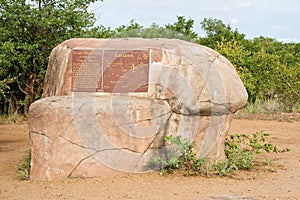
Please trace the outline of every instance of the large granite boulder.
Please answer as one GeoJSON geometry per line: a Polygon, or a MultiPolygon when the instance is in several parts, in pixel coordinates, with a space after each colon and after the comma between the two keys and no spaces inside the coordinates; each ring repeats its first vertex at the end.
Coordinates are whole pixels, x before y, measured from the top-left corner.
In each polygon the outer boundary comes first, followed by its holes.
{"type": "Polygon", "coordinates": [[[110,176],[120,173],[138,173],[155,169],[148,163],[151,157],[163,154],[167,146],[164,140],[165,135],[178,135],[196,142],[197,146],[195,150],[199,156],[215,159],[224,158],[224,141],[228,132],[233,113],[245,106],[247,99],[247,93],[232,64],[224,57],[212,49],[196,44],[184,41],[172,39],[149,39],[128,38],[124,39],[73,39],[63,42],[54,49],[51,54],[47,71],[44,91],[42,99],[33,103],[29,111],[29,124],[32,146],[31,179],[63,179],[69,177],[81,177],[110,176]]]}

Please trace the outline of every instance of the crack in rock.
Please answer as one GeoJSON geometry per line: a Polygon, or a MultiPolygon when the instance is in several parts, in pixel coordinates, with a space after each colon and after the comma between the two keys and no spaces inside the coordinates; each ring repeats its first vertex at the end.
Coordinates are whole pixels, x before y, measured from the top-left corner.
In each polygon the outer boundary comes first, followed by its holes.
{"type": "Polygon", "coordinates": [[[171,111],[170,111],[166,113],[152,118],[143,119],[133,122],[123,123],[117,126],[120,127],[130,125],[137,124],[141,122],[150,121],[163,117],[168,115],[173,112],[171,111]]]}
{"type": "Polygon", "coordinates": [[[132,149],[125,147],[119,148],[115,148],[101,149],[101,150],[94,148],[86,146],[84,146],[80,144],[73,142],[63,136],[58,136],[60,137],[66,141],[81,148],[86,149],[92,150],[96,152],[95,154],[99,153],[100,152],[106,151],[117,150],[126,150],[130,151],[134,153],[140,153],[132,149]]]}
{"type": "Polygon", "coordinates": [[[126,150],[130,151],[134,153],[139,153],[131,149],[127,148],[110,148],[108,149],[96,150],[94,153],[87,156],[81,159],[76,165],[70,172],[68,176],[65,178],[70,178],[72,175],[80,165],[82,162],[92,157],[96,156],[96,154],[107,151],[113,151],[118,150],[116,151],[122,150],[126,150]]]}
{"type": "Polygon", "coordinates": [[[142,152],[140,157],[139,157],[133,170],[133,172],[135,172],[141,159],[153,144],[155,140],[156,140],[158,136],[165,127],[168,126],[170,120],[172,116],[172,112],[169,113],[170,115],[164,124],[160,126],[159,130],[157,132],[152,140],[144,151],[142,152]]]}
{"type": "Polygon", "coordinates": [[[34,134],[43,136],[51,140],[55,140],[54,139],[45,134],[46,133],[40,132],[30,131],[30,134],[34,134]]]}

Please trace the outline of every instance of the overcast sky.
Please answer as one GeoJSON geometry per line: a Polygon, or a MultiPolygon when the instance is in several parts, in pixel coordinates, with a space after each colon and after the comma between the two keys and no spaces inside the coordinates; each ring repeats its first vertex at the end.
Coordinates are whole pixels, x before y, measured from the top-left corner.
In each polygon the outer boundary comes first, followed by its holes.
{"type": "Polygon", "coordinates": [[[300,0],[104,0],[104,2],[97,2],[90,8],[95,12],[97,19],[96,25],[102,25],[114,28],[123,24],[129,24],[129,21],[133,19],[144,27],[148,27],[154,22],[160,25],[176,22],[178,16],[184,16],[188,19],[195,19],[195,31],[202,35],[200,23],[205,17],[210,18],[220,19],[226,24],[230,24],[232,28],[237,29],[240,33],[244,33],[248,39],[261,36],[274,38],[280,41],[289,42],[300,42],[300,0]]]}

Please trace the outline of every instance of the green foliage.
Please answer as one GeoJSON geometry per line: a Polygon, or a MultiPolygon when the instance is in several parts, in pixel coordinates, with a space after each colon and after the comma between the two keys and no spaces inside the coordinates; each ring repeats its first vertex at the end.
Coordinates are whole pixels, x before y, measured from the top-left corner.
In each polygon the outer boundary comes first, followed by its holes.
{"type": "Polygon", "coordinates": [[[172,31],[180,34],[184,36],[193,40],[197,39],[198,37],[197,33],[193,31],[194,25],[194,21],[193,19],[189,19],[187,20],[182,16],[177,16],[177,22],[176,22],[173,24],[168,24],[165,26],[167,30],[172,30],[172,31]]]}
{"type": "Polygon", "coordinates": [[[269,159],[267,161],[266,159],[265,165],[266,165],[265,169],[270,172],[276,172],[277,171],[277,167],[273,160],[269,159]]]}
{"type": "Polygon", "coordinates": [[[233,64],[236,69],[248,92],[250,103],[255,104],[258,102],[267,103],[273,102],[274,104],[269,112],[300,112],[299,108],[300,106],[300,61],[299,44],[285,44],[270,38],[259,37],[252,40],[246,40],[243,35],[239,34],[237,30],[232,31],[229,25],[224,25],[221,20],[205,19],[202,23],[203,27],[206,31],[208,37],[200,40],[200,43],[209,46],[213,48],[225,56],[233,64]]]}
{"type": "Polygon", "coordinates": [[[5,101],[3,100],[7,100],[7,98],[6,94],[9,90],[10,89],[9,84],[15,81],[14,80],[13,78],[6,78],[2,80],[0,80],[0,100],[5,101]]]}
{"type": "Polygon", "coordinates": [[[133,20],[127,25],[122,25],[115,29],[102,26],[94,27],[95,18],[93,13],[87,11],[88,6],[97,0],[78,0],[74,1],[68,0],[47,0],[43,1],[39,0],[32,1],[20,0],[0,0],[0,110],[0,114],[12,115],[17,112],[26,114],[31,103],[40,98],[43,90],[44,78],[50,53],[56,45],[67,39],[77,37],[114,38],[127,37],[156,38],[175,38],[198,43],[213,48],[225,56],[235,67],[248,92],[250,104],[267,104],[266,109],[271,108],[266,112],[300,112],[300,43],[283,43],[270,38],[260,37],[249,40],[242,33],[228,25],[224,24],[222,20],[206,18],[200,23],[202,30],[206,33],[205,37],[200,37],[194,30],[194,20],[177,15],[177,22],[169,23],[164,26],[160,26],[154,23],[149,27],[144,27],[133,20]]]}
{"type": "Polygon", "coordinates": [[[201,170],[201,169],[206,162],[204,159],[197,159],[196,156],[195,151],[194,153],[193,149],[196,145],[195,142],[192,142],[187,139],[182,139],[182,138],[178,136],[175,137],[171,135],[165,137],[165,140],[169,142],[173,145],[175,145],[177,154],[181,155],[178,159],[178,157],[171,156],[172,159],[167,162],[173,161],[170,163],[176,163],[176,165],[169,166],[173,169],[179,169],[179,168],[185,171],[187,175],[197,175],[201,170]]]}
{"type": "MultiPolygon", "coordinates": [[[[255,160],[258,155],[264,152],[269,153],[281,153],[290,151],[290,149],[288,148],[281,150],[271,143],[267,141],[269,134],[265,131],[259,131],[250,136],[246,134],[239,134],[231,135],[226,139],[225,146],[225,154],[228,159],[217,161],[214,163],[209,162],[204,158],[197,158],[196,154],[193,150],[196,146],[194,142],[190,142],[188,139],[183,139],[179,136],[166,136],[165,140],[175,147],[175,150],[167,150],[167,157],[153,157],[149,162],[159,167],[163,172],[165,174],[179,169],[185,171],[185,175],[207,175],[215,174],[219,176],[225,176],[229,174],[233,171],[242,170],[250,170],[255,164],[255,160]]],[[[271,169],[268,171],[273,171],[271,167],[270,162],[266,162],[267,168],[265,169],[271,169]]]]}
{"type": "Polygon", "coordinates": [[[197,175],[206,164],[206,163],[205,159],[197,159],[193,149],[196,145],[194,142],[191,142],[187,139],[183,139],[179,136],[175,136],[170,135],[165,137],[165,141],[171,144],[171,148],[167,149],[167,153],[165,157],[159,156],[154,157],[150,160],[150,164],[154,165],[163,171],[163,174],[169,173],[175,171],[173,170],[180,169],[186,171],[187,176],[188,175],[197,175]]]}
{"type": "MultiPolygon", "coordinates": [[[[132,20],[128,26],[123,25],[117,28],[116,27],[116,32],[115,32],[110,36],[113,37],[121,38],[125,37],[129,37],[150,38],[167,38],[174,39],[174,38],[188,41],[192,41],[192,38],[185,34],[185,33],[189,31],[186,31],[183,33],[176,31],[171,28],[171,25],[169,25],[169,28],[164,27],[160,27],[160,26],[154,23],[149,27],[145,28],[140,25],[134,21],[132,20]]],[[[173,25],[175,26],[178,22],[173,25]]]]}
{"type": "Polygon", "coordinates": [[[254,166],[255,162],[256,156],[263,152],[272,153],[281,153],[290,151],[289,147],[280,151],[276,146],[271,143],[267,142],[269,135],[270,134],[263,130],[253,134],[250,136],[246,134],[239,134],[231,135],[226,139],[225,146],[225,153],[227,157],[227,160],[219,162],[216,166],[220,176],[226,175],[228,173],[234,170],[249,170],[254,166]]]}
{"type": "Polygon", "coordinates": [[[9,114],[22,109],[22,111],[26,114],[31,103],[40,97],[42,92],[45,72],[47,67],[48,58],[52,49],[58,44],[67,39],[74,37],[85,37],[91,34],[90,30],[95,20],[94,15],[87,11],[88,5],[96,0],[78,0],[74,1],[68,0],[48,0],[44,1],[8,0],[0,0],[0,88],[0,98],[3,102],[0,106],[0,114],[9,114]],[[23,106],[18,103],[23,101],[23,106]]]}
{"type": "Polygon", "coordinates": [[[256,105],[260,104],[264,105],[264,112],[272,113],[287,112],[300,112],[300,52],[300,44],[286,44],[270,38],[259,37],[252,40],[246,39],[244,34],[240,33],[229,25],[224,24],[221,20],[210,18],[204,18],[200,25],[207,35],[204,37],[200,37],[193,31],[194,25],[194,20],[190,19],[186,19],[182,16],[177,16],[177,22],[165,25],[165,27],[161,27],[154,23],[148,28],[143,27],[135,21],[131,21],[128,26],[123,25],[118,28],[112,33],[112,37],[131,37],[154,38],[176,38],[195,42],[212,48],[224,55],[235,67],[248,92],[250,104],[256,105]]]}
{"type": "Polygon", "coordinates": [[[24,159],[21,165],[17,167],[18,172],[19,176],[19,177],[21,180],[25,180],[29,179],[31,163],[31,152],[29,149],[27,152],[27,155],[24,156],[24,159]]]}
{"type": "Polygon", "coordinates": [[[218,42],[224,41],[229,42],[236,38],[237,41],[241,41],[244,40],[245,35],[240,33],[236,30],[232,30],[231,26],[229,25],[224,24],[222,20],[215,19],[211,18],[204,18],[202,22],[200,23],[202,28],[205,32],[206,33],[206,37],[202,38],[199,39],[199,43],[200,43],[209,47],[216,50],[218,42]]]}
{"type": "Polygon", "coordinates": [[[104,27],[103,25],[99,25],[101,26],[94,27],[89,30],[89,37],[98,38],[105,38],[116,37],[114,36],[118,33],[117,32],[116,30],[113,30],[109,27],[104,27]]]}

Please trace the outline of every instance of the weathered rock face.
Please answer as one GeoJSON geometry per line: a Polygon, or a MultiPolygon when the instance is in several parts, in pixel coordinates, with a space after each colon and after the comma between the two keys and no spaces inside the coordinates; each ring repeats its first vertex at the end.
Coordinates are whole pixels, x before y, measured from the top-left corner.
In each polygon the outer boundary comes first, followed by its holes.
{"type": "Polygon", "coordinates": [[[56,47],[51,54],[47,71],[43,98],[31,105],[29,113],[29,123],[32,145],[32,158],[31,179],[63,179],[69,177],[82,177],[109,176],[120,173],[133,173],[144,172],[155,169],[149,165],[149,161],[153,155],[159,155],[165,151],[164,135],[178,135],[196,142],[198,155],[215,159],[224,158],[224,140],[228,131],[233,113],[245,106],[247,99],[247,93],[233,66],[221,55],[209,48],[184,41],[169,39],[133,39],[72,39],[64,42],[56,47]]]}

